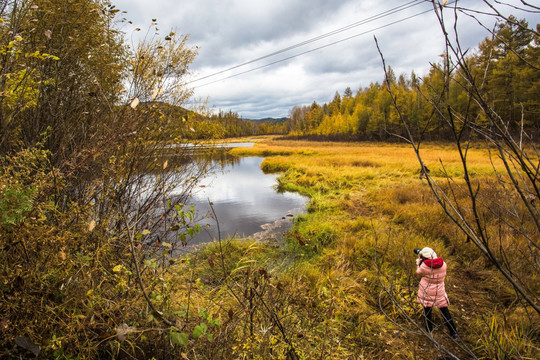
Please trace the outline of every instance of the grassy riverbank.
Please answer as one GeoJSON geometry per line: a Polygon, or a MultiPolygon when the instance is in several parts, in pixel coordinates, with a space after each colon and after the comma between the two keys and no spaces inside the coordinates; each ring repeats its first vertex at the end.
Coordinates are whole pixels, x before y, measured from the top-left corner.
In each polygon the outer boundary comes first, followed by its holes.
{"type": "MultiPolygon", "coordinates": [[[[24,210],[28,203],[34,206],[16,226],[4,227],[0,236],[1,291],[0,322],[0,357],[18,359],[34,353],[43,358],[66,359],[360,359],[533,359],[539,351],[538,329],[540,324],[537,313],[518,298],[508,280],[446,216],[425,179],[420,179],[420,169],[413,150],[405,144],[314,142],[267,138],[258,138],[254,147],[237,148],[231,151],[238,156],[264,156],[263,171],[279,174],[279,189],[297,191],[311,198],[306,213],[296,217],[293,229],[283,239],[260,241],[223,239],[180,258],[173,256],[181,243],[168,243],[150,223],[131,224],[115,212],[101,218],[120,222],[111,229],[109,221],[94,221],[98,209],[89,193],[88,204],[73,204],[69,212],[56,211],[51,198],[16,194],[23,202],[17,207],[24,210]],[[437,312],[434,335],[426,334],[416,299],[415,247],[431,246],[448,263],[447,289],[460,338],[456,341],[449,338],[437,312]]],[[[494,253],[532,295],[540,293],[540,285],[534,261],[526,261],[539,234],[526,209],[516,201],[513,208],[497,207],[500,196],[515,199],[497,159],[483,149],[473,148],[467,152],[472,188],[477,195],[478,215],[494,253]],[[499,216],[503,210],[518,217],[519,222],[510,223],[511,218],[499,216]]],[[[463,216],[472,218],[459,157],[449,145],[425,144],[421,152],[431,177],[448,196],[447,201],[461,208],[463,216]]],[[[12,185],[11,178],[33,178],[37,194],[50,194],[54,176],[46,170],[21,173],[22,165],[47,159],[42,152],[28,152],[5,163],[7,171],[0,175],[0,183],[12,185]]],[[[185,239],[196,231],[193,213],[177,206],[162,229],[185,239]]]]}
{"type": "MultiPolygon", "coordinates": [[[[408,145],[262,140],[255,147],[232,150],[239,156],[267,156],[262,166],[265,172],[280,172],[279,187],[284,190],[293,190],[312,197],[307,214],[297,217],[295,226],[282,245],[240,241],[224,241],[211,245],[178,265],[173,273],[178,289],[170,289],[176,295],[176,303],[191,304],[190,312],[197,308],[198,316],[187,318],[186,326],[202,326],[205,335],[186,333],[190,338],[186,349],[188,357],[266,359],[272,358],[367,359],[434,359],[444,355],[446,349],[462,358],[533,358],[538,351],[538,334],[521,321],[529,315],[516,299],[511,287],[446,217],[424,180],[419,179],[420,169],[414,153],[408,145]],[[432,246],[448,264],[447,288],[453,313],[461,338],[456,342],[447,337],[444,325],[438,328],[431,339],[424,333],[420,315],[421,309],[415,301],[416,287],[413,247],[432,246]]],[[[435,179],[449,173],[459,183],[462,177],[459,157],[451,148],[443,145],[428,145],[423,148],[424,160],[435,179]]],[[[492,165],[486,151],[472,149],[469,154],[474,178],[479,184],[493,184],[492,165]]],[[[518,269],[527,277],[528,263],[518,269]]],[[[500,243],[512,251],[511,243],[500,243]]]]}

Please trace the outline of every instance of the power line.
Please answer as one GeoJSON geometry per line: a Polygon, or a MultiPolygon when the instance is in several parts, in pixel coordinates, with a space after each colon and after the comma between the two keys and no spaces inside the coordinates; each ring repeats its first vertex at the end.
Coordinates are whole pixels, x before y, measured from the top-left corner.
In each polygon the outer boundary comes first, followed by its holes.
{"type": "MultiPolygon", "coordinates": [[[[195,89],[238,76],[254,71],[286,61],[318,50],[338,44],[366,34],[410,19],[432,11],[432,9],[429,9],[393,22],[389,23],[343,39],[315,48],[278,60],[241,72],[200,85],[194,87],[195,89]]],[[[220,74],[231,69],[229,69],[218,73],[204,77],[206,78],[220,74]]],[[[237,68],[244,65],[239,65],[233,68],[237,68]]],[[[247,63],[251,63],[258,60],[254,60],[247,63]]]]}
{"type": "MultiPolygon", "coordinates": [[[[188,82],[185,84],[187,85],[212,77],[219,75],[224,73],[262,60],[288,51],[311,43],[337,34],[368,23],[388,16],[413,7],[424,2],[420,0],[414,0],[409,2],[356,22],[332,31],[307,40],[301,42],[279,50],[263,56],[211,74],[196,79],[188,82]]],[[[197,87],[205,86],[207,84],[198,86],[197,87]]]]}

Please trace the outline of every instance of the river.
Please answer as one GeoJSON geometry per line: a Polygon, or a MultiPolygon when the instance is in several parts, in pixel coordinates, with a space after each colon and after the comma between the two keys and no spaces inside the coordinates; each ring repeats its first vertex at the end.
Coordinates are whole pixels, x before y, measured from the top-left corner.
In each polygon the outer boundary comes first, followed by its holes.
{"type": "MultiPolygon", "coordinates": [[[[262,157],[233,157],[227,154],[225,162],[222,154],[220,160],[215,160],[212,165],[213,171],[199,179],[198,184],[187,201],[188,206],[193,205],[195,209],[197,221],[201,228],[201,232],[188,241],[188,245],[196,245],[208,242],[218,238],[225,239],[236,236],[263,239],[279,237],[292,226],[292,220],[294,216],[305,211],[308,198],[295,193],[277,191],[277,180],[278,174],[265,174],[261,169],[262,157]]],[[[243,142],[240,146],[250,146],[243,142]]]]}

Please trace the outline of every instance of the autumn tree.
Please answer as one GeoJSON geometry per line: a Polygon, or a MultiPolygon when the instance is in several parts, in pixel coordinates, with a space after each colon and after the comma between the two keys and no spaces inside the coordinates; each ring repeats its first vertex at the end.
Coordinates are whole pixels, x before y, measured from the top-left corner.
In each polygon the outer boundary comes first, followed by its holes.
{"type": "MultiPolygon", "coordinates": [[[[183,123],[160,99],[179,105],[189,93],[182,81],[197,50],[187,46],[186,37],[170,33],[131,49],[125,45],[117,22],[120,11],[107,1],[91,0],[15,0],[0,3],[0,192],[0,276],[3,280],[2,289],[0,357],[21,353],[20,348],[36,353],[42,348],[46,358],[91,357],[117,357],[119,353],[143,357],[140,345],[135,349],[122,343],[114,352],[109,350],[110,333],[126,334],[128,322],[151,328],[144,313],[148,310],[165,327],[175,324],[163,314],[164,305],[149,298],[169,265],[167,254],[188,241],[195,230],[192,213],[180,208],[196,181],[207,168],[207,164],[191,165],[185,162],[185,148],[174,143],[184,141],[169,132],[175,122],[183,123]],[[165,250],[155,240],[171,245],[165,250]]],[[[141,347],[155,348],[157,342],[149,342],[141,347]]]]}
{"type": "Polygon", "coordinates": [[[4,31],[13,36],[14,46],[3,55],[6,66],[2,67],[3,78],[2,83],[8,96],[2,99],[2,128],[1,148],[6,152],[14,146],[32,146],[38,142],[41,134],[48,130],[46,146],[53,153],[53,164],[61,164],[96,140],[110,122],[111,109],[117,102],[121,93],[125,51],[121,35],[112,25],[116,10],[102,2],[90,1],[75,1],[68,4],[54,0],[15,1],[10,4],[9,20],[3,24],[4,31]]]}
{"type": "Polygon", "coordinates": [[[129,85],[127,99],[137,98],[140,102],[163,101],[173,105],[182,105],[191,95],[191,91],[183,84],[183,79],[188,73],[189,66],[197,54],[197,50],[187,46],[188,35],[180,35],[173,31],[162,38],[156,30],[157,22],[152,22],[150,32],[142,41],[138,43],[129,62],[130,69],[127,80],[129,85]]]}

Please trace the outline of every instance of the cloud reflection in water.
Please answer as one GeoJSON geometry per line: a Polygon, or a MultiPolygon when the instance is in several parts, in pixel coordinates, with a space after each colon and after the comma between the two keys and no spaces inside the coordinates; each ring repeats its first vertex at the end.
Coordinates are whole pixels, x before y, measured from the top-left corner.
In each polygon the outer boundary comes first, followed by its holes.
{"type": "MultiPolygon", "coordinates": [[[[208,201],[212,202],[219,221],[222,240],[228,236],[241,235],[249,236],[263,230],[263,226],[285,217],[289,214],[295,215],[301,212],[305,211],[307,199],[299,194],[287,192],[279,193],[275,189],[277,174],[264,174],[260,168],[263,157],[242,157],[237,162],[224,166],[223,170],[202,179],[199,188],[193,195],[189,203],[194,205],[199,217],[208,215],[210,211],[208,201]]],[[[203,230],[190,244],[210,241],[218,236],[215,221],[207,219],[199,223],[203,225],[210,224],[208,231],[203,230]]]]}

